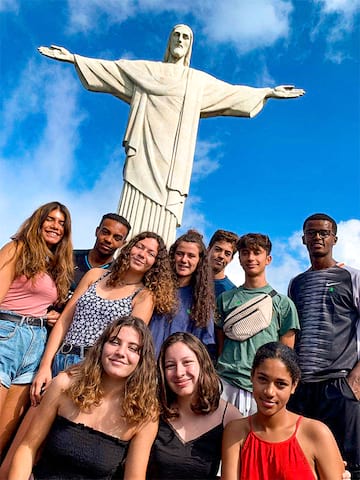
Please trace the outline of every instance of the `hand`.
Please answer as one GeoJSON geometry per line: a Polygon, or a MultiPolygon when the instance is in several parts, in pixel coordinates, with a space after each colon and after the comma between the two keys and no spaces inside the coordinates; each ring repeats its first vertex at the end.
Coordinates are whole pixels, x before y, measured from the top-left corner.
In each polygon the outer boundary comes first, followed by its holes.
{"type": "Polygon", "coordinates": [[[359,399],[360,401],[360,362],[358,362],[358,363],[349,374],[347,378],[348,383],[354,394],[358,401],[359,399]]]}
{"type": "Polygon", "coordinates": [[[54,310],[51,310],[47,313],[46,317],[47,319],[47,323],[52,327],[53,327],[60,316],[60,313],[54,310]]]}
{"type": "MultiPolygon", "coordinates": [[[[342,475],[341,479],[344,480],[352,479],[351,478],[351,473],[347,470],[345,469],[345,470],[342,475]]],[[[347,464],[347,462],[345,461],[343,461],[344,463],[345,468],[346,468],[347,464]]]]}
{"type": "Polygon", "coordinates": [[[71,63],[74,63],[74,55],[66,49],[64,47],[53,45],[49,47],[39,46],[38,50],[41,54],[50,58],[54,58],[54,59],[71,63]]]}
{"type": "Polygon", "coordinates": [[[40,367],[36,375],[30,388],[30,396],[31,406],[35,407],[41,402],[42,396],[52,379],[51,368],[44,367],[40,367]]]}
{"type": "Polygon", "coordinates": [[[305,94],[305,90],[296,88],[292,85],[282,85],[275,87],[269,95],[269,97],[274,98],[296,98],[305,94]]]}

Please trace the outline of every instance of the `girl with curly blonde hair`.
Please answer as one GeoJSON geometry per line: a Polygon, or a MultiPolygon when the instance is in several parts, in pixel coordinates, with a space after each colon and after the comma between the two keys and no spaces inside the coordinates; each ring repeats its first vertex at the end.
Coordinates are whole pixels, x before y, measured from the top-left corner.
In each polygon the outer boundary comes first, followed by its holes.
{"type": "Polygon", "coordinates": [[[9,480],[27,480],[31,472],[37,450],[45,439],[45,445],[40,459],[34,468],[34,477],[38,480],[51,478],[55,479],[92,478],[123,478],[127,480],[144,479],[150,451],[158,426],[158,410],[156,368],[151,335],[145,323],[139,318],[129,316],[116,320],[108,326],[89,351],[86,358],[80,363],[71,367],[57,376],[48,388],[27,432],[16,452],[9,473],[9,480]]]}
{"type": "Polygon", "coordinates": [[[18,231],[0,251],[0,335],[1,339],[0,362],[0,456],[4,451],[15,430],[28,403],[29,388],[39,364],[45,345],[47,334],[46,325],[53,325],[60,315],[55,311],[48,312],[50,305],[59,304],[65,301],[72,277],[73,269],[70,214],[67,208],[59,202],[54,201],[41,206],[22,224],[18,231]]]}
{"type": "Polygon", "coordinates": [[[119,255],[112,265],[110,271],[99,268],[93,268],[84,275],[50,335],[45,352],[40,364],[39,370],[31,388],[32,405],[36,405],[41,399],[41,392],[48,384],[51,379],[51,368],[54,375],[71,365],[80,361],[109,323],[115,318],[132,314],[142,319],[145,323],[149,322],[154,310],[163,314],[169,314],[173,311],[176,301],[176,286],[165,244],[160,236],[152,232],[144,232],[135,236],[128,244],[124,246],[119,255]]]}

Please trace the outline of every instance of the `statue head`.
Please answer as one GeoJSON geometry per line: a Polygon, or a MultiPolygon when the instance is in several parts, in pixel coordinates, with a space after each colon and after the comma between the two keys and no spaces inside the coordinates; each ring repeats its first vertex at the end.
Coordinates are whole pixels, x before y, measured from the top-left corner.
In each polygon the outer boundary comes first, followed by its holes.
{"type": "Polygon", "coordinates": [[[171,63],[176,63],[181,62],[185,66],[189,66],[192,49],[193,41],[193,33],[190,27],[183,24],[179,24],[174,26],[170,33],[166,49],[164,58],[164,62],[171,63]]]}

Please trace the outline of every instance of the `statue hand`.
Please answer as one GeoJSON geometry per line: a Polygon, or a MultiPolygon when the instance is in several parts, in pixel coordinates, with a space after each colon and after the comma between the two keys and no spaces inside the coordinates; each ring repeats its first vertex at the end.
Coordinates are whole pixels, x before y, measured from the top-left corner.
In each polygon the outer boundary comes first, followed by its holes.
{"type": "Polygon", "coordinates": [[[275,87],[272,91],[269,96],[272,98],[296,98],[305,94],[305,90],[296,88],[292,85],[282,85],[275,87]]]}
{"type": "Polygon", "coordinates": [[[66,49],[64,47],[53,45],[49,47],[39,46],[38,50],[41,54],[50,58],[53,58],[60,61],[66,61],[64,62],[74,63],[74,55],[66,49]]]}

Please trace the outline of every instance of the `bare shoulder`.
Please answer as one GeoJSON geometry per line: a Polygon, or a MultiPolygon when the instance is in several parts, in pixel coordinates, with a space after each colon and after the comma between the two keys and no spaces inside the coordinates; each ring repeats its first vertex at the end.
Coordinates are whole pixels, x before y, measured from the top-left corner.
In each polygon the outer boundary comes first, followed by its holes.
{"type": "Polygon", "coordinates": [[[16,256],[17,244],[15,241],[11,241],[7,243],[0,249],[0,265],[9,262],[10,262],[13,258],[15,262],[16,256]]]}
{"type": "Polygon", "coordinates": [[[309,418],[303,417],[299,428],[300,432],[305,436],[314,441],[318,441],[327,439],[332,437],[332,434],[329,428],[323,422],[309,418]]]}
{"type": "Polygon", "coordinates": [[[88,272],[87,271],[83,277],[89,284],[92,283],[97,280],[108,271],[108,270],[100,268],[91,268],[88,272]]]}
{"type": "Polygon", "coordinates": [[[224,432],[224,436],[232,439],[233,441],[238,442],[243,441],[247,436],[250,431],[250,428],[248,418],[239,418],[229,422],[226,426],[224,432]]]}
{"type": "Polygon", "coordinates": [[[222,399],[220,399],[220,407],[223,412],[226,408],[226,411],[224,417],[224,427],[230,422],[244,417],[242,415],[240,412],[235,406],[230,403],[225,401],[222,399]]]}
{"type": "Polygon", "coordinates": [[[146,286],[139,291],[135,297],[135,301],[138,301],[153,300],[153,294],[146,286]]]}
{"type": "Polygon", "coordinates": [[[60,372],[57,376],[53,378],[47,390],[51,390],[60,394],[66,391],[71,385],[73,381],[73,379],[65,372],[60,372]]]}

